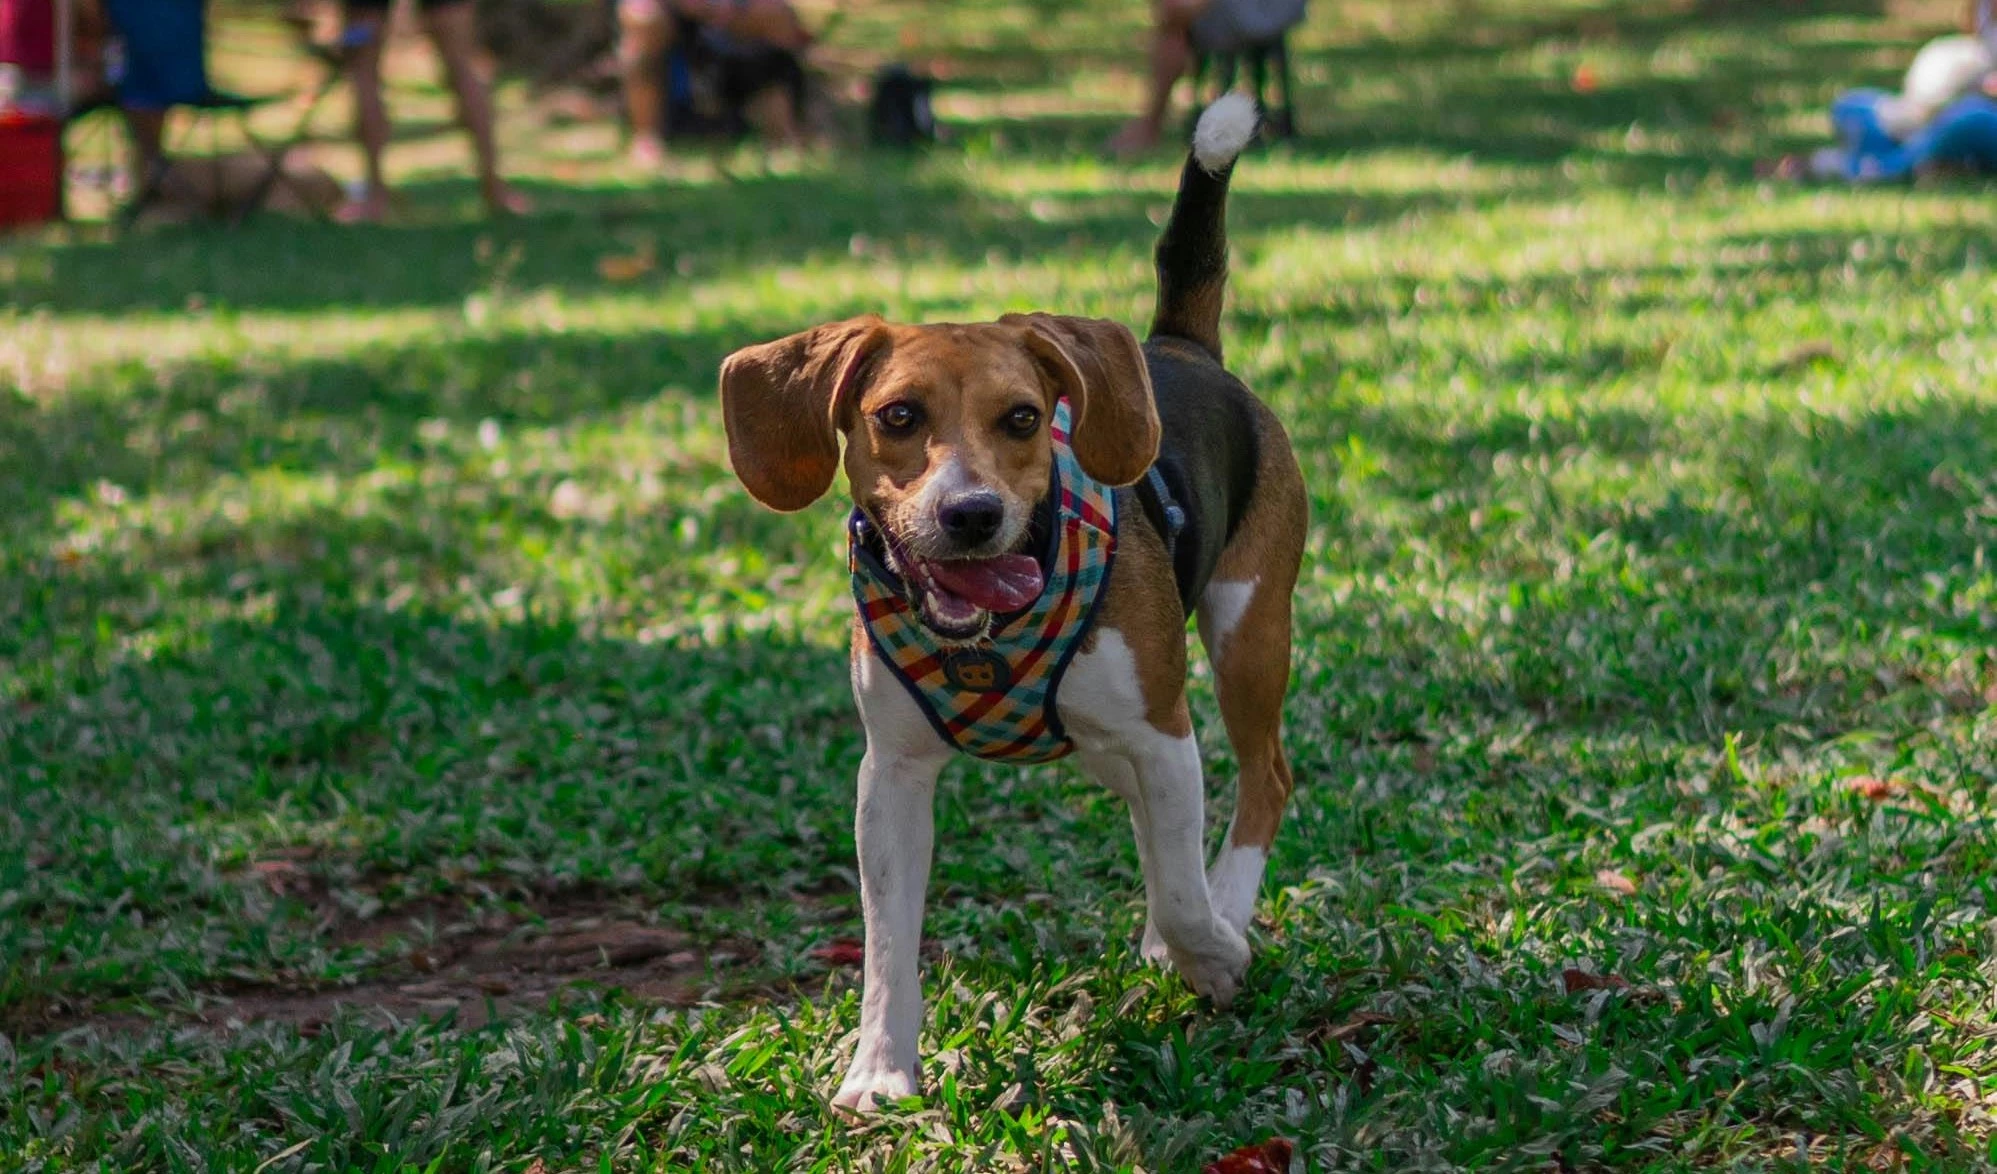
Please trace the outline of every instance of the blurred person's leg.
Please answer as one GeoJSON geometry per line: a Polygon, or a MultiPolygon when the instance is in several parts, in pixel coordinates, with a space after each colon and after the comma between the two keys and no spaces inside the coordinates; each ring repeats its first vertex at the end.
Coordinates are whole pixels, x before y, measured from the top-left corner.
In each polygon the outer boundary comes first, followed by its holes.
{"type": "Polygon", "coordinates": [[[106,0],[102,11],[124,44],[125,68],[118,86],[120,104],[132,139],[135,181],[142,193],[156,183],[164,166],[163,137],[166,114],[173,105],[196,103],[206,96],[209,88],[205,71],[205,14],[202,0],[106,0]]]}
{"type": "Polygon", "coordinates": [[[347,223],[380,221],[389,213],[389,192],[384,175],[382,158],[390,136],[390,125],[383,97],[381,68],[389,3],[370,0],[346,0],[346,42],[350,46],[348,59],[349,81],[353,91],[356,134],[363,153],[365,174],[363,194],[340,209],[338,219],[347,223]]]}
{"type": "Polygon", "coordinates": [[[672,26],[663,0],[616,0],[618,35],[616,52],[632,138],[630,152],[633,162],[653,168],[663,163],[666,98],[664,90],[664,59],[671,40],[672,26]]]}
{"type": "Polygon", "coordinates": [[[141,189],[153,183],[157,177],[156,172],[164,168],[163,138],[166,110],[142,109],[126,106],[122,112],[132,142],[133,154],[132,161],[134,182],[141,189]]]}
{"type": "Polygon", "coordinates": [[[481,194],[488,207],[493,213],[519,215],[531,210],[531,201],[507,185],[499,172],[491,92],[478,71],[475,8],[471,0],[445,0],[441,3],[425,4],[423,13],[427,31],[441,58],[456,99],[458,118],[473,140],[481,194]]]}
{"type": "Polygon", "coordinates": [[[745,109],[750,121],[770,144],[801,149],[807,145],[798,105],[787,86],[778,85],[763,88],[746,102],[745,109]]]}
{"type": "Polygon", "coordinates": [[[1215,0],[1154,0],[1154,24],[1149,50],[1149,71],[1145,101],[1139,116],[1121,128],[1109,143],[1110,150],[1118,156],[1129,157],[1151,149],[1160,139],[1171,101],[1171,93],[1179,78],[1189,70],[1192,62],[1191,28],[1215,0]]]}

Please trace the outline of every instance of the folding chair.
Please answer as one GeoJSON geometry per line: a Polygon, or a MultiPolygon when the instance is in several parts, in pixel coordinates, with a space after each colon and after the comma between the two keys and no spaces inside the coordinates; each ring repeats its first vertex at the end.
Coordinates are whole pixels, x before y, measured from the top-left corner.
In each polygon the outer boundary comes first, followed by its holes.
{"type": "MultiPolygon", "coordinates": [[[[71,123],[120,107],[163,111],[177,108],[195,113],[198,123],[182,139],[197,138],[200,126],[206,126],[214,190],[222,191],[222,123],[233,120],[238,137],[264,164],[250,192],[230,209],[229,220],[235,225],[263,206],[276,185],[293,185],[284,168],[298,137],[279,143],[259,135],[251,125],[254,113],[283,99],[276,95],[249,96],[213,87],[207,76],[205,0],[103,0],[111,28],[123,51],[113,56],[106,91],[81,106],[71,115],[71,123]]],[[[133,196],[118,213],[119,224],[129,226],[159,199],[170,166],[199,166],[194,159],[168,163],[173,153],[163,140],[160,158],[135,180],[133,196]]]]}
{"type": "Polygon", "coordinates": [[[286,147],[295,147],[309,139],[312,125],[319,111],[348,74],[354,56],[382,31],[383,26],[346,26],[343,21],[338,33],[330,40],[315,36],[311,18],[294,10],[285,18],[293,27],[299,47],[321,67],[320,80],[303,99],[297,121],[286,147]]]}

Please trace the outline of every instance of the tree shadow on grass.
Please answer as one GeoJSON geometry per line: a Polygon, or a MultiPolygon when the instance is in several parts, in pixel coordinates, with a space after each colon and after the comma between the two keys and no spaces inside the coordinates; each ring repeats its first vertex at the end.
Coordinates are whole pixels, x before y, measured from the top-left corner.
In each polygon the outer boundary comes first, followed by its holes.
{"type": "MultiPolygon", "coordinates": [[[[189,992],[330,987],[403,961],[375,947],[398,910],[444,902],[508,913],[597,894],[658,911],[667,925],[713,934],[708,912],[822,885],[821,843],[849,841],[850,800],[842,787],[797,787],[799,778],[847,775],[860,750],[839,651],[766,632],[701,645],[602,638],[561,617],[476,621],[418,606],[390,608],[319,595],[307,579],[272,587],[266,613],[196,625],[150,656],[126,651],[65,679],[61,696],[10,703],[0,718],[1,888],[12,899],[0,916],[0,1025],[82,1013],[102,999],[136,998],[159,1009],[193,1007],[189,992]]],[[[342,536],[322,517],[327,541],[389,554],[364,527],[342,536]]],[[[221,576],[235,560],[218,556],[208,569],[221,576]]]]}
{"type": "Polygon", "coordinates": [[[759,326],[745,323],[706,330],[650,334],[549,333],[524,329],[478,330],[276,364],[248,350],[161,367],[136,361],[119,365],[47,406],[25,398],[0,398],[0,490],[12,504],[0,532],[10,547],[47,556],[45,528],[63,504],[106,492],[134,500],[161,490],[196,498],[227,478],[341,476],[418,460],[444,446],[475,447],[477,429],[488,422],[504,434],[595,419],[607,424],[639,404],[665,397],[709,398],[721,357],[756,334],[759,326]]]}
{"type": "MultiPolygon", "coordinates": [[[[1801,745],[1869,728],[1894,736],[1946,715],[1981,712],[1997,679],[1978,654],[1991,625],[1982,559],[1997,537],[1997,411],[1968,400],[1940,399],[1841,419],[1811,416],[1737,417],[1705,426],[1721,433],[1674,444],[1679,427],[1627,408],[1578,408],[1565,420],[1528,420],[1504,410],[1467,429],[1437,430],[1387,412],[1349,412],[1348,427],[1393,471],[1396,495],[1421,504],[1424,547],[1463,551],[1437,570],[1490,602],[1491,611],[1465,623],[1371,595],[1300,621],[1325,652],[1292,701],[1308,718],[1357,740],[1431,739],[1516,719],[1555,730],[1635,733],[1689,746],[1712,746],[1727,732],[1801,745]],[[1673,453],[1697,475],[1626,498],[1559,488],[1557,472],[1585,462],[1630,468],[1657,467],[1673,453]]],[[[1350,573],[1391,575],[1402,539],[1335,512],[1332,548],[1353,551],[1350,573]]]]}

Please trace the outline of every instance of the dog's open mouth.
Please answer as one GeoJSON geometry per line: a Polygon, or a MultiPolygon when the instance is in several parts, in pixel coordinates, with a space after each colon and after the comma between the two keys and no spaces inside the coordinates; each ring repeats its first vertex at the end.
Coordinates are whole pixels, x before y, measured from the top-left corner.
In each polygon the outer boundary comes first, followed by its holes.
{"type": "Polygon", "coordinates": [[[924,623],[941,636],[969,640],[983,634],[992,614],[1016,611],[1032,603],[1042,592],[1045,578],[1037,561],[1026,554],[1012,554],[983,559],[933,560],[904,557],[907,578],[924,623]]]}

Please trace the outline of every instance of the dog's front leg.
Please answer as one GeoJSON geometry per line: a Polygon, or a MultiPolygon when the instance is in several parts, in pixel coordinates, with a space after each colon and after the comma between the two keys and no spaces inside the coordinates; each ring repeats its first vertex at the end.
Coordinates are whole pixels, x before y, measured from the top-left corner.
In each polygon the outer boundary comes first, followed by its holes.
{"type": "Polygon", "coordinates": [[[859,770],[856,829],[865,935],[861,1022],[855,1055],[833,1103],[862,1111],[918,1093],[918,1046],[923,1017],[919,956],[926,889],[932,856],[934,787],[947,754],[916,713],[913,728],[899,711],[913,706],[893,681],[886,682],[892,693],[871,692],[864,664],[856,674],[856,690],[868,728],[868,749],[859,770]]]}

